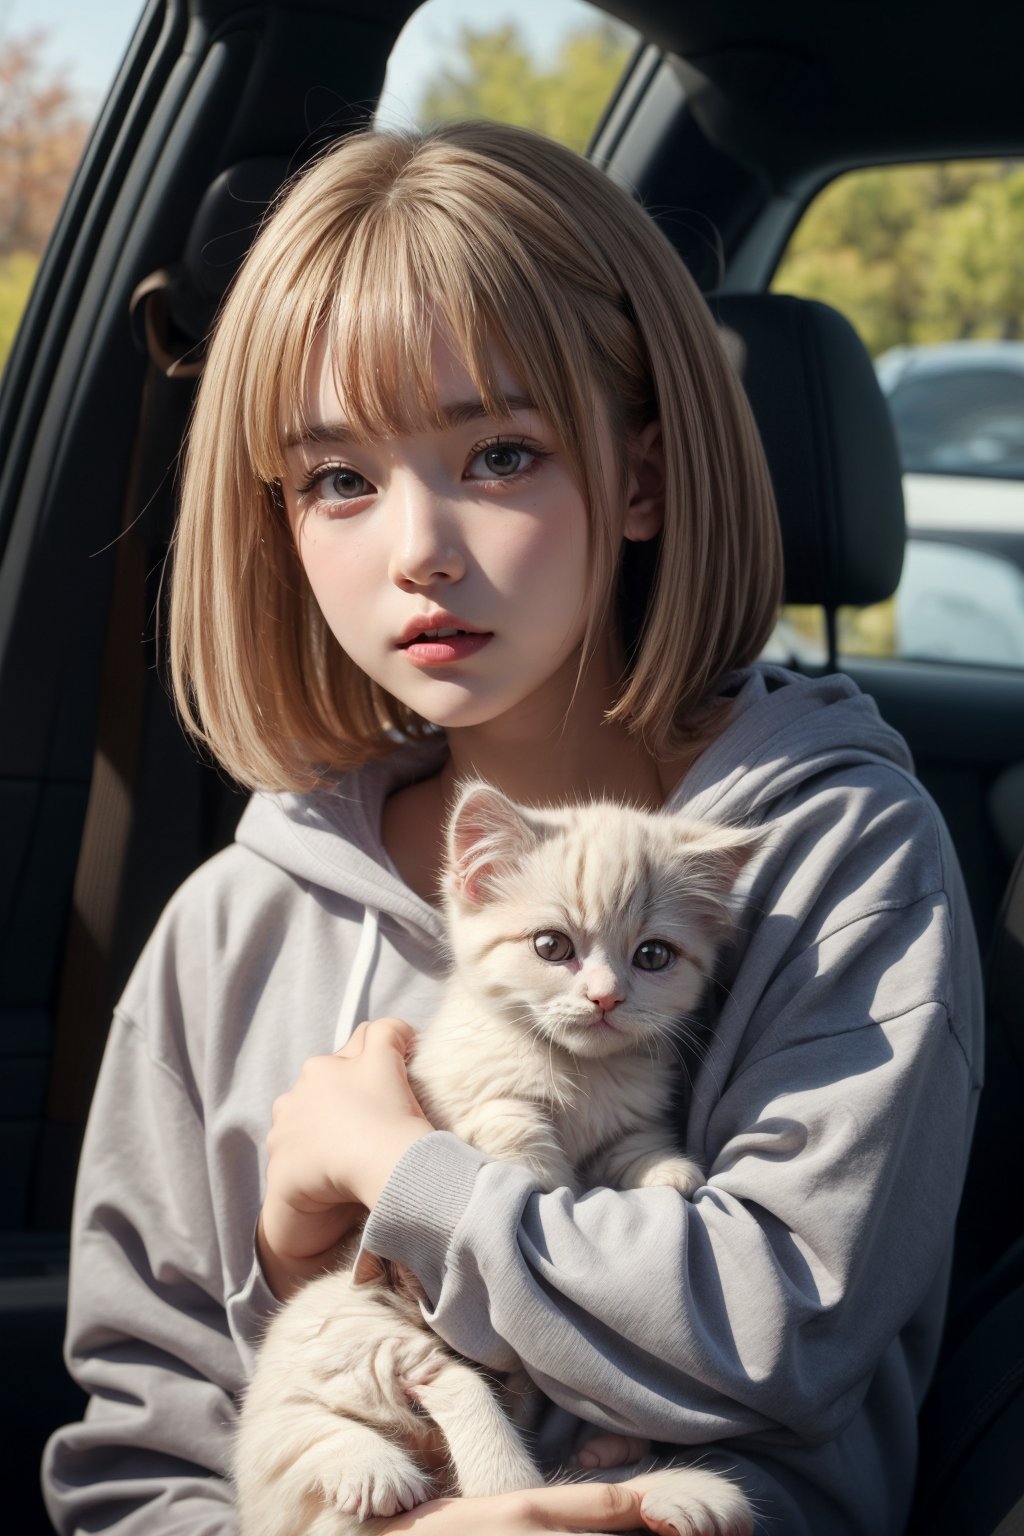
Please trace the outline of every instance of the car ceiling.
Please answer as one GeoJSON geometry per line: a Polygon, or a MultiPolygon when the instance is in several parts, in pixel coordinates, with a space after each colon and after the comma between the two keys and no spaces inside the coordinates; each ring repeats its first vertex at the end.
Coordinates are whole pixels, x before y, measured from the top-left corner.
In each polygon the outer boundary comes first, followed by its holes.
{"type": "MultiPolygon", "coordinates": [[[[603,7],[680,60],[691,108],[713,143],[778,188],[822,171],[872,159],[1017,152],[1024,148],[1024,94],[1020,81],[1020,61],[1024,53],[1024,5],[988,0],[971,6],[864,0],[822,6],[821,0],[769,5],[757,0],[610,0],[603,7]]],[[[315,0],[301,8],[359,19],[395,33],[417,6],[410,0],[315,0]]],[[[251,0],[192,0],[196,8],[211,25],[252,7],[251,0]]]]}
{"type": "Polygon", "coordinates": [[[1024,8],[1018,2],[928,6],[872,0],[823,5],[817,0],[768,5],[752,0],[618,0],[607,8],[686,61],[691,105],[712,139],[776,183],[822,165],[866,158],[996,152],[1019,149],[1024,141],[1024,94],[1020,82],[1021,49],[1024,44],[1024,8]]]}

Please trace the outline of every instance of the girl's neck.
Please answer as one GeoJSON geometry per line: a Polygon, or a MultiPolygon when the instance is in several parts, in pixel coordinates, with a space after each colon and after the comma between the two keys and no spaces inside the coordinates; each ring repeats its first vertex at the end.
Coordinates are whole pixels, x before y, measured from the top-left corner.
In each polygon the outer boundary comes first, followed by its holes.
{"type": "Polygon", "coordinates": [[[449,731],[449,757],[441,771],[440,784],[446,806],[452,803],[456,784],[470,777],[480,777],[519,803],[539,807],[579,800],[606,798],[648,809],[660,808],[687,766],[685,762],[659,763],[620,725],[607,723],[602,716],[586,721],[576,718],[572,729],[539,738],[532,734],[517,738],[515,732],[465,729],[449,731]]]}
{"type": "Polygon", "coordinates": [[[658,760],[620,724],[607,722],[606,713],[616,694],[610,682],[611,666],[593,668],[585,678],[555,679],[543,696],[480,726],[448,727],[449,756],[439,773],[392,793],[383,810],[382,835],[390,857],[409,886],[427,901],[438,901],[438,877],[443,861],[445,824],[456,797],[456,786],[467,778],[480,777],[522,805],[541,807],[604,797],[644,809],[658,809],[666,803],[697,753],[658,760]]]}
{"type": "Polygon", "coordinates": [[[449,758],[440,776],[446,805],[451,805],[454,785],[470,777],[480,777],[519,803],[539,807],[581,800],[606,798],[648,809],[661,808],[683,774],[690,758],[659,761],[623,725],[607,721],[607,714],[619,692],[620,667],[608,639],[580,677],[575,656],[549,683],[547,688],[517,708],[481,725],[448,728],[449,758]]]}
{"type": "Polygon", "coordinates": [[[383,808],[382,837],[391,860],[409,887],[430,904],[440,901],[439,877],[444,855],[444,828],[456,797],[457,782],[479,775],[521,804],[541,807],[591,798],[608,798],[642,808],[657,809],[665,803],[689,766],[692,756],[657,762],[621,728],[603,723],[592,732],[575,731],[565,740],[494,741],[489,734],[471,740],[468,732],[449,731],[450,755],[439,773],[394,792],[383,808]]]}

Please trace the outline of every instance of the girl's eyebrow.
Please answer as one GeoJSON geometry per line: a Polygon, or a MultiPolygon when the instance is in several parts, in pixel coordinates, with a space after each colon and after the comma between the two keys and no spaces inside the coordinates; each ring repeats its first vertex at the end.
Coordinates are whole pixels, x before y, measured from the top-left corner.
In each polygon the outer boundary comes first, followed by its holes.
{"type": "MultiPolygon", "coordinates": [[[[535,404],[528,397],[517,395],[503,396],[502,404],[506,408],[499,413],[492,413],[480,398],[453,402],[440,407],[440,415],[446,426],[455,427],[480,419],[503,420],[518,412],[536,410],[535,404]]],[[[306,423],[300,428],[291,430],[285,435],[284,446],[287,449],[309,445],[326,444],[341,445],[360,440],[359,436],[345,420],[336,419],[306,423]]]]}

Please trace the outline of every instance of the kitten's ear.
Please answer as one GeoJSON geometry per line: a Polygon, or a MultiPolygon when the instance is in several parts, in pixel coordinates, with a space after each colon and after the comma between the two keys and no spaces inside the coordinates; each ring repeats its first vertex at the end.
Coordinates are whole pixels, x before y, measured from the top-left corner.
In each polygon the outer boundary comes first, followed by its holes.
{"type": "Polygon", "coordinates": [[[463,789],[451,815],[448,826],[448,887],[452,893],[470,905],[483,905],[493,894],[502,874],[512,869],[537,842],[537,836],[515,804],[499,791],[482,782],[474,782],[463,789]]]}
{"type": "Polygon", "coordinates": [[[731,891],[743,869],[751,857],[765,845],[768,834],[764,828],[732,827],[681,823],[677,836],[685,852],[691,856],[712,891],[724,895],[731,891]]]}

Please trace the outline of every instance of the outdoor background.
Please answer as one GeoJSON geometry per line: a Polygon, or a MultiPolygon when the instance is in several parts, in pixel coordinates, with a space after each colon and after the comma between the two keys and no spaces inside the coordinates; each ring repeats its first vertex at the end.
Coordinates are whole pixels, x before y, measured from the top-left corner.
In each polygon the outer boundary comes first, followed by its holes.
{"type": "MultiPolygon", "coordinates": [[[[873,355],[899,343],[982,337],[1020,339],[1024,300],[1024,265],[1019,254],[1024,215],[1024,164],[973,162],[875,170],[846,176],[821,196],[801,224],[772,286],[779,290],[827,300],[852,319],[873,355]]],[[[489,5],[486,25],[468,19],[482,10],[478,0],[432,0],[411,20],[396,50],[378,120],[398,126],[420,125],[460,116],[487,116],[535,128],[584,150],[633,47],[632,35],[571,0],[519,0],[515,6],[489,5]]],[[[35,271],[92,121],[129,38],[139,0],[103,0],[103,6],[65,0],[3,0],[0,4],[0,365],[6,355],[35,271]]]]}

